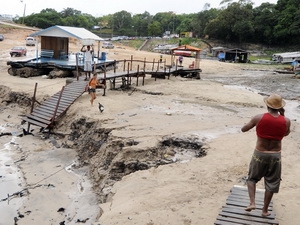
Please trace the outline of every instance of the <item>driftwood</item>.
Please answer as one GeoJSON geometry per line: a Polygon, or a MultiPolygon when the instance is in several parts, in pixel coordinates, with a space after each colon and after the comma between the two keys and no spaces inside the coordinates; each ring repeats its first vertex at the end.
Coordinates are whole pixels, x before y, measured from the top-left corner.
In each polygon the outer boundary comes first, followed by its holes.
{"type": "Polygon", "coordinates": [[[12,133],[10,132],[3,132],[5,133],[0,133],[0,137],[3,136],[12,136],[12,133]]]}

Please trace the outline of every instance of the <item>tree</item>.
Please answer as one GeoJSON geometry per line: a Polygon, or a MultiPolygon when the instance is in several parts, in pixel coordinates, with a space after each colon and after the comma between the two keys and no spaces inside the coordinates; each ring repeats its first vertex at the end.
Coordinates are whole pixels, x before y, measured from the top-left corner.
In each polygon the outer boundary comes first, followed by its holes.
{"type": "Polygon", "coordinates": [[[153,16],[151,16],[149,12],[146,11],[142,14],[137,14],[132,17],[132,26],[134,30],[135,34],[135,36],[147,36],[148,34],[148,27],[151,22],[152,22],[153,16]]]}
{"type": "Polygon", "coordinates": [[[276,14],[277,14],[275,7],[275,4],[265,3],[263,3],[258,7],[253,10],[253,14],[254,22],[253,20],[255,37],[251,40],[255,43],[260,43],[269,44],[269,45],[275,42],[274,35],[274,27],[276,26],[277,22],[277,18],[276,14]]]}
{"type": "Polygon", "coordinates": [[[151,36],[160,36],[162,33],[162,29],[161,24],[157,21],[153,21],[150,25],[149,23],[148,30],[148,34],[151,36]]]}
{"type": "Polygon", "coordinates": [[[295,0],[278,0],[278,2],[275,8],[277,10],[278,14],[278,20],[274,30],[274,35],[276,39],[277,43],[286,42],[295,43],[299,43],[298,39],[300,34],[300,25],[299,18],[300,12],[299,1],[295,0]]]}
{"type": "Polygon", "coordinates": [[[190,24],[191,30],[194,34],[195,36],[199,37],[203,37],[206,35],[205,30],[208,24],[212,21],[216,19],[220,11],[216,9],[209,9],[211,10],[206,10],[193,15],[192,18],[192,20],[190,24]]]}
{"type": "Polygon", "coordinates": [[[113,27],[114,31],[118,31],[121,34],[125,34],[124,31],[131,28],[131,19],[132,21],[131,15],[130,13],[124,10],[119,12],[118,12],[113,15],[113,27]]]}
{"type": "MultiPolygon", "coordinates": [[[[218,39],[222,39],[228,41],[234,42],[235,41],[240,42],[247,41],[252,38],[254,32],[253,25],[253,13],[252,3],[237,3],[235,2],[228,5],[226,9],[225,9],[220,12],[215,20],[211,21],[212,25],[207,25],[206,31],[209,36],[218,39]]],[[[244,2],[243,0],[238,2],[244,2]]]]}

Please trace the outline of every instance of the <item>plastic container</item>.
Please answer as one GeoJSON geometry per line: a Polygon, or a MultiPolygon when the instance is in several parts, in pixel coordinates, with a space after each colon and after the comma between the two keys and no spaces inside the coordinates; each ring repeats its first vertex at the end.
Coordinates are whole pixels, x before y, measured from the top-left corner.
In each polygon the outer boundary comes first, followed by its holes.
{"type": "Polygon", "coordinates": [[[104,61],[106,60],[106,52],[101,52],[101,58],[100,59],[104,61]]]}
{"type": "Polygon", "coordinates": [[[83,39],[82,41],[82,45],[93,45],[94,44],[94,40],[92,39],[83,39]]]}

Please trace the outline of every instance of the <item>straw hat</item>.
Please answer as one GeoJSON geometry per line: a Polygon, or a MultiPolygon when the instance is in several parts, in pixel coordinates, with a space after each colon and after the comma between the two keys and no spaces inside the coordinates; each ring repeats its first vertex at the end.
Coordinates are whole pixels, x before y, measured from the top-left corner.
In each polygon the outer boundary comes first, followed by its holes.
{"type": "Polygon", "coordinates": [[[265,104],[269,107],[273,109],[279,109],[284,107],[286,103],[285,102],[280,95],[276,94],[272,94],[268,97],[265,97],[264,100],[265,104]]]}

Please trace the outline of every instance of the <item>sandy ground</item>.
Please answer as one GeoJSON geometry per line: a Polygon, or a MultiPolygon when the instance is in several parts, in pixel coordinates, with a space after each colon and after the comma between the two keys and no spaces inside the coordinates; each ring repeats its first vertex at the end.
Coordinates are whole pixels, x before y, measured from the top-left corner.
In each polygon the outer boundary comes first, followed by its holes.
{"type": "MultiPolygon", "coordinates": [[[[111,188],[113,195],[107,203],[98,205],[87,176],[87,168],[76,168],[76,151],[71,149],[57,148],[55,139],[44,140],[40,135],[30,135],[20,138],[15,138],[11,148],[13,160],[23,175],[25,180],[19,184],[21,189],[28,186],[30,194],[25,197],[20,212],[25,217],[18,220],[18,224],[44,225],[57,224],[63,221],[67,224],[90,224],[113,225],[117,224],[160,225],[186,225],[213,224],[217,215],[229,194],[230,189],[235,185],[244,185],[244,180],[255,143],[255,132],[241,133],[240,129],[253,115],[265,112],[262,96],[249,88],[225,85],[210,80],[215,76],[230,77],[245,74],[245,66],[202,59],[200,67],[202,71],[200,80],[171,77],[165,80],[147,77],[144,86],[139,85],[134,92],[108,90],[105,97],[101,96],[103,90],[98,90],[96,102],[101,102],[105,107],[105,111],[100,114],[97,105],[91,107],[88,94],[83,94],[71,107],[60,125],[59,131],[67,133],[70,120],[84,116],[103,121],[101,127],[114,129],[111,134],[117,138],[129,138],[139,142],[138,148],[155,146],[164,136],[183,137],[193,136],[204,142],[207,150],[207,156],[200,158],[188,158],[183,162],[156,167],[145,171],[139,171],[125,177],[111,188]],[[146,95],[150,92],[164,93],[162,95],[146,95]],[[65,208],[64,212],[57,212],[61,208],[65,208]]],[[[287,101],[286,114],[292,121],[291,134],[283,140],[283,166],[282,183],[280,193],[274,196],[274,208],[281,225],[299,224],[300,219],[299,210],[300,198],[299,149],[300,145],[299,112],[299,100],[287,101]]],[[[8,75],[6,63],[9,49],[12,45],[24,44],[28,32],[7,34],[5,42],[0,42],[0,56],[1,60],[0,83],[15,91],[28,93],[31,97],[36,81],[38,84],[38,95],[46,97],[58,92],[65,83],[66,79],[21,78],[8,75]]],[[[6,132],[21,131],[21,117],[28,110],[16,105],[1,105],[1,125],[6,132]]],[[[129,59],[132,54],[136,58],[159,59],[159,54],[136,51],[122,47],[107,51],[109,59],[129,59]]],[[[0,137],[1,144],[11,143],[11,137],[0,137]]],[[[191,63],[192,59],[185,58],[184,63],[185,67],[191,63]]],[[[258,188],[263,188],[263,182],[259,182],[258,188]]],[[[34,47],[28,47],[30,51],[34,52],[34,47]]]]}

